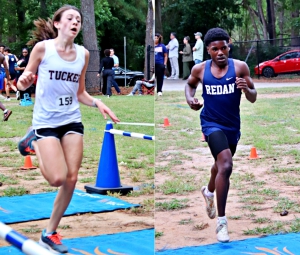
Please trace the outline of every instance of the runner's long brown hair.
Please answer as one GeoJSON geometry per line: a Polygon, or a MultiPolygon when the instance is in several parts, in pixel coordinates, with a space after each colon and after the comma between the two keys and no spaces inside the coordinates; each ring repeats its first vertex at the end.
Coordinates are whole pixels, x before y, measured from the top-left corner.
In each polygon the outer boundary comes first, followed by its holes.
{"type": "Polygon", "coordinates": [[[72,9],[80,13],[82,23],[83,17],[81,12],[77,7],[70,5],[64,5],[55,12],[52,19],[48,18],[47,20],[40,18],[34,21],[35,29],[31,32],[32,36],[32,39],[26,44],[29,46],[33,46],[37,43],[44,40],[53,39],[57,37],[58,33],[57,29],[55,28],[54,23],[56,21],[60,22],[63,13],[68,10],[72,9]]]}

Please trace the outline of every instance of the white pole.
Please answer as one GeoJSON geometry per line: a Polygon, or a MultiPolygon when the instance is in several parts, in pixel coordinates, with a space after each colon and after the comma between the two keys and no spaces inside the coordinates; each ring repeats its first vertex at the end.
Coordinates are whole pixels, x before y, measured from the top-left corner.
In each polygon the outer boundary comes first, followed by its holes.
{"type": "Polygon", "coordinates": [[[155,38],[155,0],[152,0],[153,14],[153,32],[152,37],[153,35],[153,42],[155,38]]]}
{"type": "Polygon", "coordinates": [[[122,125],[129,125],[144,126],[155,126],[155,124],[153,123],[137,123],[123,122],[118,122],[115,124],[122,125]]]}
{"type": "Polygon", "coordinates": [[[124,37],[124,61],[125,75],[125,87],[127,87],[126,74],[126,37],[124,37]]]}
{"type": "Polygon", "coordinates": [[[153,140],[153,141],[155,140],[155,136],[148,135],[139,133],[129,132],[121,130],[113,129],[109,129],[111,130],[105,130],[105,132],[108,132],[112,134],[120,135],[130,137],[138,138],[146,140],[153,140]]]}
{"type": "Polygon", "coordinates": [[[14,246],[19,249],[24,253],[30,255],[53,255],[53,253],[47,250],[32,240],[27,238],[1,222],[0,223],[0,237],[10,243],[14,246]]]}

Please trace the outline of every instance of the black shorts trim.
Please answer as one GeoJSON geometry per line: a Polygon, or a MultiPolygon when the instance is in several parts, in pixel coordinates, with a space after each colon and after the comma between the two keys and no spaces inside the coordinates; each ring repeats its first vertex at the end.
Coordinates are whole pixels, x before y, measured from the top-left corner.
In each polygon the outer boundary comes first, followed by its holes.
{"type": "Polygon", "coordinates": [[[59,139],[60,141],[62,137],[70,133],[75,134],[83,135],[84,133],[84,127],[82,123],[81,122],[79,123],[72,123],[55,128],[45,128],[37,129],[35,130],[35,134],[37,138],[37,140],[43,139],[49,137],[53,137],[59,139]]]}

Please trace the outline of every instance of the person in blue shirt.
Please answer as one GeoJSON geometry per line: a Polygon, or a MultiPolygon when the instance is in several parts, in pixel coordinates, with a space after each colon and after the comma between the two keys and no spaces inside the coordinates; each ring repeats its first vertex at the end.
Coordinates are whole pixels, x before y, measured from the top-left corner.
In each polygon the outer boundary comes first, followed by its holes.
{"type": "Polygon", "coordinates": [[[247,100],[253,103],[256,101],[257,93],[250,75],[249,68],[245,62],[229,58],[229,35],[222,28],[213,28],[208,31],[204,38],[204,42],[211,59],[194,66],[190,76],[185,87],[185,92],[186,100],[192,110],[198,111],[203,107],[200,116],[202,131],[204,135],[215,161],[211,169],[211,174],[208,186],[202,186],[201,191],[206,203],[206,211],[210,219],[216,218],[216,210],[214,204],[214,191],[216,191],[216,196],[218,216],[216,232],[218,241],[223,242],[228,242],[229,240],[227,219],[225,215],[225,211],[228,192],[230,184],[230,176],[232,172],[232,158],[235,152],[240,136],[240,111],[239,107],[242,93],[244,93],[247,100]],[[202,84],[204,104],[195,97],[196,89],[200,81],[202,84]]]}
{"type": "Polygon", "coordinates": [[[162,36],[158,33],[156,33],[155,36],[155,72],[157,79],[157,92],[158,96],[162,96],[162,90],[164,77],[164,73],[166,68],[168,57],[167,50],[166,46],[162,43],[162,36]]]}

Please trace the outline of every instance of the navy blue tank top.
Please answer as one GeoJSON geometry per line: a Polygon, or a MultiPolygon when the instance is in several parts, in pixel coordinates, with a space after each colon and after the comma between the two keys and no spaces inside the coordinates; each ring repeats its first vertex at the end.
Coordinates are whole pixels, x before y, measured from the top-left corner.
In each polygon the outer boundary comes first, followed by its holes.
{"type": "Polygon", "coordinates": [[[9,54],[8,56],[9,70],[10,74],[16,73],[15,66],[15,65],[17,62],[17,61],[14,55],[13,54],[9,54]]]}
{"type": "Polygon", "coordinates": [[[228,69],[227,73],[223,77],[218,79],[212,75],[211,70],[211,60],[206,61],[204,74],[203,79],[203,92],[204,106],[202,110],[200,115],[201,123],[202,128],[207,128],[214,127],[219,128],[225,130],[236,132],[240,130],[240,111],[239,107],[242,93],[240,89],[237,89],[235,82],[236,78],[234,63],[232,59],[228,59],[228,69]]]}

